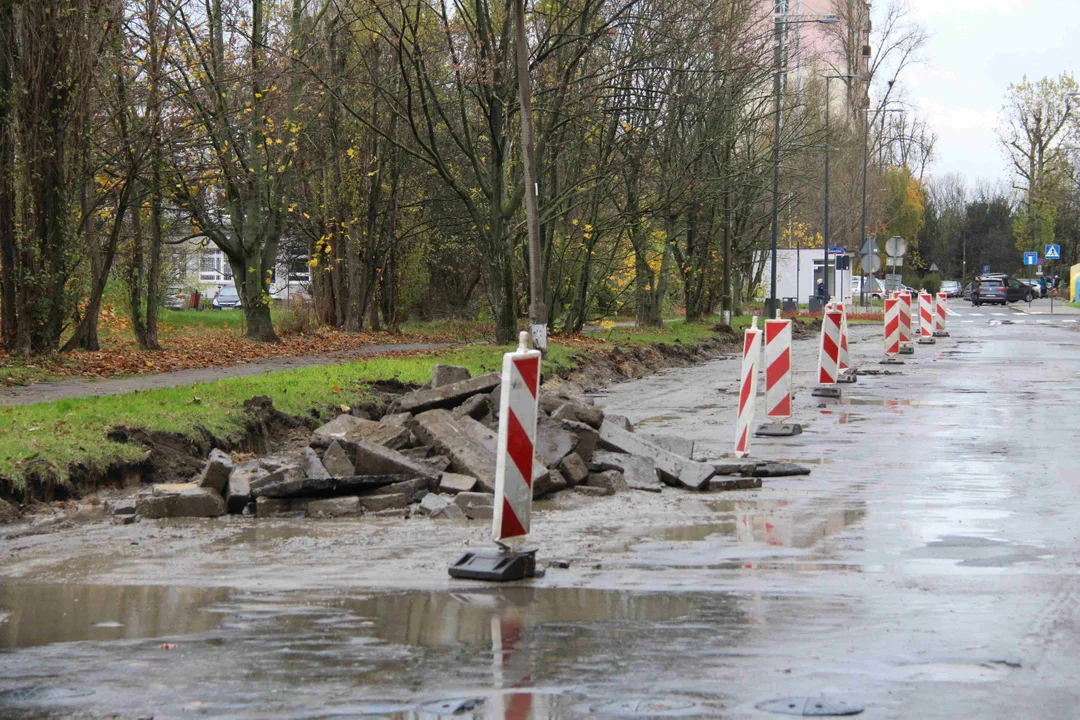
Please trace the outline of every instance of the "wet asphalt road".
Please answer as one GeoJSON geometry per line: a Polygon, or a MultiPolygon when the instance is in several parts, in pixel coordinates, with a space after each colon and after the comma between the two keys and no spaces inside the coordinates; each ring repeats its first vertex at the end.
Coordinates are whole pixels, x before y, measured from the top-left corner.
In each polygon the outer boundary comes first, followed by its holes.
{"type": "MultiPolygon", "coordinates": [[[[154,584],[42,585],[31,571],[46,561],[27,562],[23,581],[0,584],[0,717],[442,717],[467,698],[481,703],[456,717],[771,717],[753,706],[774,697],[813,696],[865,706],[867,718],[1073,718],[1080,703],[1080,580],[1077,570],[1080,499],[1080,455],[1074,435],[1080,427],[1080,330],[1062,320],[1040,325],[1018,314],[954,303],[950,338],[920,349],[894,376],[863,377],[837,402],[810,398],[812,347],[796,344],[796,416],[807,432],[791,440],[757,441],[753,455],[810,464],[810,477],[767,480],[763,491],[695,496],[642,524],[597,518],[570,571],[554,571],[527,586],[492,588],[431,578],[429,589],[368,589],[344,574],[337,587],[306,586],[302,572],[260,590],[258,581],[229,587],[237,556],[199,564],[197,582],[147,574],[154,584]]],[[[697,456],[720,457],[733,442],[735,361],[725,360],[611,388],[601,399],[610,411],[628,413],[641,429],[694,437],[697,456]]],[[[881,369],[877,329],[854,328],[853,356],[863,369],[881,369]]],[[[276,572],[259,561],[247,578],[276,572]]],[[[314,575],[321,560],[317,550],[309,557],[314,575]]]]}

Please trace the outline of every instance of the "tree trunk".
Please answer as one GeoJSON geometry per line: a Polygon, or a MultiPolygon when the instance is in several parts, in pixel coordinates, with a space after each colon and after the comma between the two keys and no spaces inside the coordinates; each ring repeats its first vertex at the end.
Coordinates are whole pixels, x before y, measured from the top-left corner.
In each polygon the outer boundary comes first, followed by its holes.
{"type": "Polygon", "coordinates": [[[14,6],[12,0],[0,0],[0,343],[9,349],[15,346],[18,321],[18,310],[16,294],[15,175],[15,150],[13,134],[13,68],[9,54],[13,51],[14,31],[14,6]]]}
{"type": "Polygon", "coordinates": [[[146,323],[143,316],[145,261],[142,232],[141,211],[137,209],[132,216],[132,250],[127,282],[128,287],[129,315],[131,320],[133,333],[140,348],[147,349],[146,323]]]}

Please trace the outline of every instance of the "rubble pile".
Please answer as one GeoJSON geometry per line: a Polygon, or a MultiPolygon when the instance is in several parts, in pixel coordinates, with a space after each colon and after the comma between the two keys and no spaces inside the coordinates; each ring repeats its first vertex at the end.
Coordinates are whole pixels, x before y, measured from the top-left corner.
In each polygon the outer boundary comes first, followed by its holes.
{"type": "MultiPolygon", "coordinates": [[[[418,514],[435,518],[485,520],[493,516],[500,389],[499,374],[471,377],[466,368],[436,364],[430,384],[397,398],[379,421],[344,413],[313,431],[308,446],[296,451],[235,462],[229,454],[213,449],[200,474],[188,483],[151,486],[131,502],[115,504],[114,513],[118,522],[134,522],[138,518],[215,517],[227,514],[254,515],[259,518],[288,515],[330,518],[367,514],[404,516],[418,514]]],[[[541,389],[532,481],[535,499],[566,491],[600,497],[633,490],[659,493],[665,486],[696,491],[760,488],[761,477],[804,473],[808,470],[784,464],[752,462],[724,463],[694,461],[692,440],[636,433],[627,417],[606,414],[568,383],[556,379],[541,389]]]]}

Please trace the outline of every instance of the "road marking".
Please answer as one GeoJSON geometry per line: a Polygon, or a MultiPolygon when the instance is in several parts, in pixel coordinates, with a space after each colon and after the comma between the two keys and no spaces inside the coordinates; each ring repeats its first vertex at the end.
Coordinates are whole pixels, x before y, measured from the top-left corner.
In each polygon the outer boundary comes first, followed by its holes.
{"type": "Polygon", "coordinates": [[[1007,313],[1001,312],[995,312],[991,314],[998,317],[1003,317],[1008,315],[1007,313]]]}
{"type": "Polygon", "coordinates": [[[1078,320],[1072,319],[1069,319],[1061,321],[1066,324],[1076,324],[1078,320]]]}
{"type": "Polygon", "coordinates": [[[979,312],[971,312],[973,313],[969,313],[969,315],[977,317],[982,317],[983,315],[983,313],[979,312]]]}
{"type": "Polygon", "coordinates": [[[960,320],[959,322],[962,324],[971,324],[975,322],[976,321],[970,320],[960,320]]]}
{"type": "Polygon", "coordinates": [[[946,306],[946,311],[948,315],[956,316],[960,315],[957,313],[946,306]]]}

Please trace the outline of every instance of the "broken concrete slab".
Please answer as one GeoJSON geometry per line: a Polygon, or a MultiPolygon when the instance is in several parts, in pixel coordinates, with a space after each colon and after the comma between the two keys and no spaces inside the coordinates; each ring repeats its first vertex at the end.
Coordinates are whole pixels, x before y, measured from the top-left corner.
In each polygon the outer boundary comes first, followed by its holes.
{"type": "Polygon", "coordinates": [[[275,516],[302,516],[306,513],[308,505],[311,501],[307,498],[280,499],[276,498],[261,497],[256,500],[256,509],[255,514],[257,518],[267,518],[275,516]]]}
{"type": "Polygon", "coordinates": [[[535,453],[541,464],[548,468],[555,468],[568,455],[576,449],[578,438],[559,423],[552,419],[545,417],[541,417],[537,426],[535,453]]]}
{"type": "Polygon", "coordinates": [[[557,470],[551,470],[543,476],[543,478],[533,483],[533,498],[541,498],[547,495],[567,489],[569,484],[563,475],[557,470]]]}
{"type": "Polygon", "coordinates": [[[599,472],[591,472],[588,477],[585,484],[590,487],[603,488],[608,495],[613,495],[618,492],[625,491],[630,489],[622,473],[617,470],[607,470],[599,472]]]}
{"type": "Polygon", "coordinates": [[[403,427],[407,426],[408,422],[412,417],[411,413],[395,413],[386,415],[380,419],[380,423],[403,427]]]}
{"type": "Polygon", "coordinates": [[[405,481],[409,479],[406,475],[396,474],[381,474],[379,475],[371,475],[353,476],[346,478],[336,478],[332,489],[333,493],[344,495],[349,494],[364,494],[383,489],[405,481]]]}
{"type": "Polygon", "coordinates": [[[490,406],[487,395],[481,394],[472,396],[451,412],[454,417],[460,417],[467,416],[475,420],[479,421],[490,414],[490,406]]]}
{"type": "Polygon", "coordinates": [[[708,464],[712,465],[716,475],[726,476],[739,475],[744,472],[751,471],[760,463],[756,461],[708,461],[708,464]]]}
{"type": "Polygon", "coordinates": [[[332,477],[321,461],[319,457],[313,449],[309,447],[304,447],[301,452],[302,469],[308,478],[317,479],[327,479],[332,477]]]}
{"type": "Polygon", "coordinates": [[[310,501],[307,506],[307,515],[312,518],[333,518],[359,515],[361,508],[359,498],[354,496],[341,497],[310,501]]]}
{"type": "Polygon", "coordinates": [[[583,459],[575,452],[566,456],[560,464],[559,469],[564,478],[571,487],[579,484],[583,482],[587,479],[589,472],[589,468],[583,459]]]}
{"type": "Polygon", "coordinates": [[[557,420],[571,420],[584,423],[595,429],[599,429],[604,421],[604,411],[598,408],[581,404],[576,402],[571,401],[565,403],[555,410],[551,415],[552,419],[557,420]]]}
{"type": "Polygon", "coordinates": [[[448,507],[456,507],[450,498],[433,493],[428,493],[421,501],[418,509],[421,515],[437,516],[445,511],[448,507]]]}
{"type": "Polygon", "coordinates": [[[495,460],[493,452],[487,451],[483,444],[464,432],[458,425],[458,420],[445,410],[438,409],[424,412],[413,417],[412,430],[423,443],[434,446],[436,450],[450,459],[450,467],[457,473],[471,476],[477,479],[482,489],[489,491],[494,491],[495,469],[495,460]]]}
{"type": "Polygon", "coordinates": [[[695,444],[693,439],[660,434],[644,433],[638,433],[639,436],[669,452],[692,460],[695,444]]]}
{"type": "MultiPolygon", "coordinates": [[[[467,417],[455,419],[459,428],[469,437],[482,445],[489,454],[493,463],[495,458],[498,445],[498,435],[497,431],[467,417]]],[[[534,455],[533,464],[533,483],[548,471],[539,458],[534,455]]],[[[494,478],[494,470],[492,470],[492,478],[494,478]]]]}
{"type": "Polygon", "coordinates": [[[476,487],[478,482],[476,478],[471,476],[455,473],[444,472],[441,476],[439,488],[441,492],[454,494],[473,491],[476,487]]]}
{"type": "Polygon", "coordinates": [[[312,435],[311,443],[312,447],[327,447],[335,440],[348,449],[351,444],[362,441],[380,445],[396,450],[407,446],[411,437],[408,429],[401,426],[367,420],[343,413],[319,428],[312,435]]]}
{"type": "Polygon", "coordinates": [[[775,462],[766,462],[762,463],[756,463],[753,467],[742,470],[740,474],[747,477],[768,478],[809,475],[811,472],[810,468],[791,463],[775,462]]]}
{"type": "Polygon", "coordinates": [[[236,514],[241,513],[248,504],[253,500],[250,486],[251,482],[260,480],[271,474],[262,468],[257,459],[238,464],[230,474],[227,489],[225,494],[228,512],[236,514]]]}
{"type": "Polygon", "coordinates": [[[615,414],[605,414],[605,424],[610,424],[631,433],[634,432],[634,428],[631,422],[626,416],[615,414]]]}
{"type": "Polygon", "coordinates": [[[452,520],[463,521],[467,519],[467,517],[462,509],[454,504],[450,504],[447,508],[432,517],[439,520],[452,520]]]}
{"type": "Polygon", "coordinates": [[[606,422],[600,429],[600,445],[607,449],[647,457],[651,457],[654,461],[661,480],[670,485],[680,485],[689,489],[700,490],[707,488],[707,482],[715,473],[715,468],[708,464],[693,461],[665,450],[641,437],[606,422]]]}
{"type": "Polygon", "coordinates": [[[580,422],[568,420],[560,420],[559,423],[563,428],[577,437],[577,444],[574,451],[586,462],[588,462],[599,445],[599,435],[598,431],[590,426],[580,422]]]}
{"type": "Polygon", "coordinates": [[[197,482],[190,482],[188,483],[162,483],[156,484],[151,487],[151,494],[157,496],[164,496],[177,495],[183,491],[199,487],[197,482]]]}
{"type": "Polygon", "coordinates": [[[433,455],[433,456],[421,459],[420,462],[431,468],[435,473],[442,473],[450,467],[451,461],[449,457],[444,455],[433,455]]]}
{"type": "Polygon", "coordinates": [[[220,493],[213,489],[200,487],[183,491],[176,497],[171,517],[182,518],[206,518],[217,517],[226,514],[226,504],[220,493]]]}
{"type": "Polygon", "coordinates": [[[590,469],[598,472],[608,470],[617,470],[621,472],[627,485],[630,489],[643,490],[653,492],[661,492],[662,484],[657,473],[655,461],[649,457],[602,451],[597,451],[589,464],[590,469]]]}
{"type": "Polygon", "coordinates": [[[741,478],[723,479],[714,477],[710,479],[708,489],[711,491],[726,491],[750,489],[754,489],[762,487],[762,482],[761,478],[741,478]]]}
{"type": "Polygon", "coordinates": [[[432,375],[430,383],[430,388],[435,389],[466,381],[471,379],[471,373],[467,368],[459,366],[444,364],[435,364],[432,369],[432,375]]]}
{"type": "Polygon", "coordinates": [[[392,474],[401,474],[410,477],[421,477],[429,479],[434,485],[439,473],[423,462],[412,459],[392,449],[375,443],[362,440],[357,440],[348,443],[347,447],[351,448],[355,455],[355,465],[357,473],[363,475],[392,474]]]}
{"type": "Polygon", "coordinates": [[[339,442],[335,440],[330,443],[322,458],[322,463],[325,468],[331,477],[349,477],[356,474],[355,467],[349,455],[339,442]]]}
{"type": "Polygon", "coordinates": [[[407,508],[409,504],[409,499],[407,495],[399,493],[394,494],[385,494],[365,496],[358,498],[360,504],[366,512],[376,513],[386,510],[407,508]]]}
{"type": "Polygon", "coordinates": [[[492,373],[486,375],[432,389],[416,391],[399,399],[396,408],[398,412],[409,412],[415,414],[438,408],[451,408],[456,407],[473,395],[491,392],[500,382],[500,373],[492,373]]]}
{"type": "Polygon", "coordinates": [[[106,510],[112,515],[117,516],[132,515],[136,514],[136,500],[132,497],[105,501],[106,510]]]}
{"type": "Polygon", "coordinates": [[[220,494],[213,489],[193,486],[176,493],[144,494],[137,497],[135,505],[137,514],[148,519],[177,518],[205,518],[222,516],[226,511],[226,505],[220,494]]]}
{"type": "Polygon", "coordinates": [[[391,484],[379,492],[382,494],[403,494],[407,496],[411,503],[419,502],[432,492],[430,481],[426,478],[415,478],[391,484]]]}
{"type": "Polygon", "coordinates": [[[455,496],[454,503],[460,508],[469,519],[490,519],[493,515],[494,495],[490,493],[464,492],[455,496]]]}
{"type": "Polygon", "coordinates": [[[276,470],[258,478],[254,478],[249,481],[250,490],[253,497],[258,497],[264,494],[261,490],[266,487],[272,487],[302,482],[306,477],[302,469],[296,465],[285,465],[276,470]]]}
{"type": "Polygon", "coordinates": [[[226,489],[229,476],[234,466],[231,456],[216,448],[211,451],[198,481],[199,486],[212,489],[219,493],[223,493],[226,489]]]}

